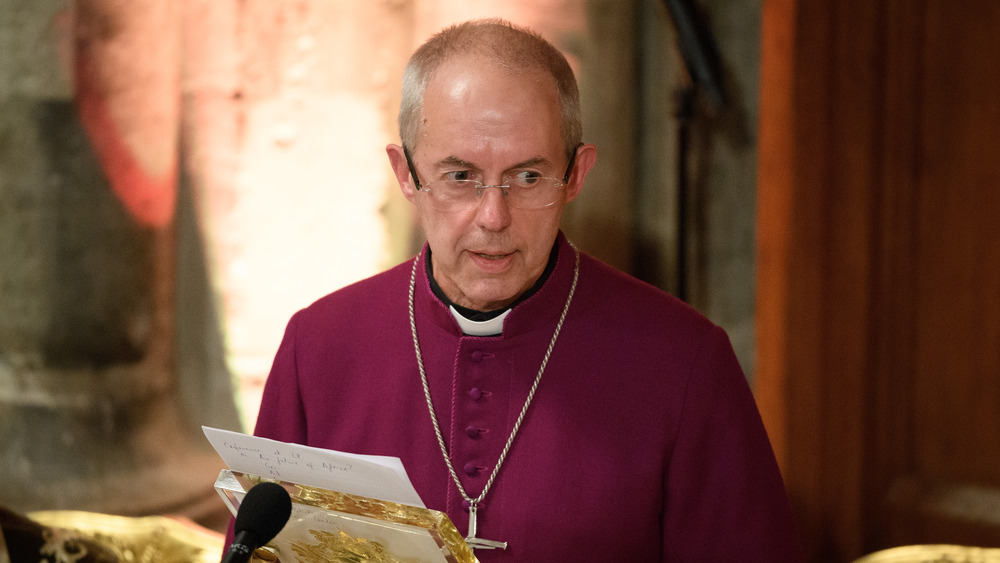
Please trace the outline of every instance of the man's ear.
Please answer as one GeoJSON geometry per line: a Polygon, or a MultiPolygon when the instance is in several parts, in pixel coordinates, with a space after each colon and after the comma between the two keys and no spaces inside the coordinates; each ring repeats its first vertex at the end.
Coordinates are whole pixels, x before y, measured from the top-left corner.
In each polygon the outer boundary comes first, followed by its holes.
{"type": "Polygon", "coordinates": [[[568,183],[565,188],[566,200],[567,204],[578,196],[583,187],[584,181],[587,175],[596,162],[597,156],[597,147],[592,144],[583,144],[577,150],[575,163],[568,183]]]}
{"type": "Polygon", "coordinates": [[[409,167],[402,146],[394,144],[388,144],[386,150],[389,161],[402,193],[407,200],[413,204],[416,190],[415,182],[410,173],[409,167]]]}

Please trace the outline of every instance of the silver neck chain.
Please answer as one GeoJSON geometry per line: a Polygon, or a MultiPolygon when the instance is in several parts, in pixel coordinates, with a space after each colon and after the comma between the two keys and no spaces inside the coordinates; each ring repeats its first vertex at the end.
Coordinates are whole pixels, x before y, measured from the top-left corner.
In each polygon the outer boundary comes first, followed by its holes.
{"type": "Polygon", "coordinates": [[[466,492],[453,465],[439,425],[432,401],[419,343],[415,319],[414,300],[417,267],[419,256],[414,260],[409,287],[409,318],[418,368],[430,417],[441,452],[450,474],[458,490],[465,501],[469,502],[473,510],[484,499],[494,482],[520,428],[535,394],[568,312],[577,284],[579,273],[579,252],[574,246],[575,262],[573,280],[562,312],[531,388],[496,464],[481,493],[474,500],[466,492]]]}

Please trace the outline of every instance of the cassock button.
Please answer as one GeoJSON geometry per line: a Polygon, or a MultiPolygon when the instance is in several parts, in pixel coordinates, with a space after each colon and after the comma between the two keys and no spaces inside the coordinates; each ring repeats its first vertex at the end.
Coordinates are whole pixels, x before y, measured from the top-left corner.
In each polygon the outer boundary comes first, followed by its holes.
{"type": "Polygon", "coordinates": [[[470,476],[476,476],[479,472],[481,468],[473,462],[468,462],[464,467],[465,473],[470,476]]]}
{"type": "Polygon", "coordinates": [[[481,431],[479,428],[469,425],[465,430],[466,435],[470,438],[473,439],[479,438],[481,431]]]}
{"type": "Polygon", "coordinates": [[[482,361],[484,356],[483,352],[479,350],[475,350],[470,353],[470,357],[472,361],[478,363],[482,361]]]}
{"type": "Polygon", "coordinates": [[[482,398],[483,394],[482,391],[477,388],[472,388],[468,393],[468,394],[474,401],[478,401],[482,398]]]}

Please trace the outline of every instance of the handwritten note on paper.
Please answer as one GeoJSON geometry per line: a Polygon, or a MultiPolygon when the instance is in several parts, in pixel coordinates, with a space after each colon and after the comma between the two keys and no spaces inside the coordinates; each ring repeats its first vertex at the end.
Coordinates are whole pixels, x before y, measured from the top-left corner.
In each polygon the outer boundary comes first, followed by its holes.
{"type": "Polygon", "coordinates": [[[423,503],[409,479],[399,458],[353,454],[289,443],[203,426],[203,432],[230,470],[326,489],[424,508],[423,503]]]}

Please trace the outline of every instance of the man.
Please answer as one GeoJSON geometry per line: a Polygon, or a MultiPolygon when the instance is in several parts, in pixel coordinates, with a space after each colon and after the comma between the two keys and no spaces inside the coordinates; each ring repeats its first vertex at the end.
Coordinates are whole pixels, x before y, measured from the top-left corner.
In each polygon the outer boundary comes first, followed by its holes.
{"type": "Polygon", "coordinates": [[[576,82],[564,57],[541,37],[498,20],[465,23],[439,32],[413,55],[404,76],[400,126],[402,145],[387,146],[388,157],[403,194],[415,207],[428,244],[417,258],[325,297],[291,318],[264,393],[256,433],[266,437],[344,451],[400,457],[426,506],[446,512],[484,561],[796,561],[799,557],[783,485],[751,394],[724,332],[676,299],[578,252],[559,230],[562,208],[577,196],[596,158],[596,146],[583,144],[576,82]]]}

